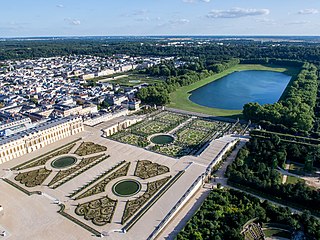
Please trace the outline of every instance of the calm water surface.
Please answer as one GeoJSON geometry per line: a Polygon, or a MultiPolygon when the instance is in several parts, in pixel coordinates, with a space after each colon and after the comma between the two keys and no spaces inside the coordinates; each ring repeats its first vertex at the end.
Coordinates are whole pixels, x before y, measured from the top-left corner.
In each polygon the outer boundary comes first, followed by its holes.
{"type": "Polygon", "coordinates": [[[200,105],[208,107],[232,110],[239,110],[243,108],[243,105],[249,102],[257,102],[261,104],[274,103],[278,101],[290,80],[291,76],[281,73],[270,71],[254,71],[250,70],[248,71],[243,71],[235,72],[229,75],[208,84],[191,92],[192,93],[189,99],[193,102],[200,105]]]}

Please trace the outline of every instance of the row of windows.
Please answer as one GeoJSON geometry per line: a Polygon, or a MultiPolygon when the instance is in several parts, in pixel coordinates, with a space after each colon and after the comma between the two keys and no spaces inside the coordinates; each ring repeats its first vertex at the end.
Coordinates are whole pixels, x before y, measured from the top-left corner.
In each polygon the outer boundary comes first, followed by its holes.
{"type": "Polygon", "coordinates": [[[26,148],[31,148],[31,151],[38,149],[38,145],[40,145],[39,148],[43,147],[46,145],[66,137],[74,132],[77,133],[81,132],[82,129],[83,131],[83,127],[81,123],[80,123],[73,125],[70,127],[69,123],[68,125],[59,126],[59,130],[51,133],[47,135],[41,134],[37,139],[33,140],[27,142],[9,149],[0,152],[0,164],[2,159],[9,156],[9,160],[15,158],[24,154],[27,152],[26,148]],[[77,129],[77,131],[71,131],[74,130],[77,129]]]}

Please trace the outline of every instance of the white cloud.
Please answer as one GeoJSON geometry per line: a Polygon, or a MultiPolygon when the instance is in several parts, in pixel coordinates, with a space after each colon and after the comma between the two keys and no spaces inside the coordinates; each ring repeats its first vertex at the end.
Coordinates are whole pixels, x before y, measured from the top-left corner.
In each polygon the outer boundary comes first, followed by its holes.
{"type": "Polygon", "coordinates": [[[57,8],[64,8],[64,5],[60,4],[56,5],[57,8]]]}
{"type": "Polygon", "coordinates": [[[76,26],[81,24],[81,21],[77,19],[65,18],[64,21],[68,23],[70,25],[75,25],[76,26]]]}
{"type": "Polygon", "coordinates": [[[210,11],[207,15],[208,18],[238,18],[252,16],[258,16],[267,15],[271,12],[270,11],[269,9],[253,9],[235,8],[231,8],[233,9],[223,10],[214,10],[210,11]]]}
{"type": "Polygon", "coordinates": [[[317,9],[305,9],[301,10],[297,13],[300,14],[306,15],[309,14],[318,14],[319,12],[319,10],[317,9]]]}

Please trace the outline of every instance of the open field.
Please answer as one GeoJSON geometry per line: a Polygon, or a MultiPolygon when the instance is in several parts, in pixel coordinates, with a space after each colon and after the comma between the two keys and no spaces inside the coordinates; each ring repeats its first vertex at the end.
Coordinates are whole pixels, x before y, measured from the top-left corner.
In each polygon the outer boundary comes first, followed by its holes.
{"type": "Polygon", "coordinates": [[[144,74],[139,74],[131,72],[126,72],[124,73],[118,73],[110,75],[97,77],[90,79],[88,79],[88,82],[108,82],[114,84],[118,84],[121,86],[126,87],[130,87],[145,83],[149,84],[153,84],[162,82],[164,80],[163,79],[146,75],[144,74]]]}
{"type": "Polygon", "coordinates": [[[281,229],[273,228],[275,229],[270,228],[270,229],[268,228],[263,231],[265,234],[265,236],[270,238],[272,237],[276,238],[277,237],[281,237],[281,239],[291,239],[291,233],[288,231],[281,229]]]}
{"type": "Polygon", "coordinates": [[[306,182],[304,180],[297,177],[291,176],[287,176],[287,178],[286,183],[289,184],[295,184],[299,182],[306,182]]]}
{"type": "Polygon", "coordinates": [[[240,64],[238,65],[218,74],[216,74],[208,78],[202,80],[190,85],[179,88],[178,90],[170,94],[171,102],[168,106],[169,107],[185,110],[189,111],[202,113],[211,115],[215,116],[219,116],[238,117],[242,111],[236,110],[229,110],[213,108],[206,107],[196,104],[189,100],[190,92],[207,84],[213,81],[215,81],[232,73],[237,71],[250,70],[265,70],[279,72],[294,76],[298,73],[298,69],[290,67],[284,67],[264,65],[254,64],[240,64]]]}
{"type": "Polygon", "coordinates": [[[159,78],[149,76],[140,74],[129,74],[128,76],[122,77],[114,80],[110,80],[109,82],[114,84],[118,84],[121,86],[129,87],[145,83],[149,84],[153,84],[162,82],[163,80],[159,78]]]}

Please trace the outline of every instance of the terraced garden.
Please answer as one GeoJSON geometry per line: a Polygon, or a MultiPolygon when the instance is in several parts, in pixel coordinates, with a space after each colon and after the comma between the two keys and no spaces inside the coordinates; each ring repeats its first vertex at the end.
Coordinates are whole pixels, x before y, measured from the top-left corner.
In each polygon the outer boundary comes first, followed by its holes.
{"type": "Polygon", "coordinates": [[[189,122],[182,127],[177,130],[174,134],[176,141],[171,144],[163,146],[153,146],[152,149],[153,151],[157,152],[174,157],[180,157],[186,155],[191,154],[202,147],[206,142],[215,137],[223,135],[223,132],[232,125],[228,123],[206,120],[197,118],[189,122]]]}
{"type": "Polygon", "coordinates": [[[149,121],[144,122],[141,124],[139,124],[135,126],[131,129],[131,132],[136,134],[139,135],[146,136],[158,133],[166,132],[174,128],[176,126],[170,122],[167,123],[151,120],[149,121]]]}
{"type": "Polygon", "coordinates": [[[167,123],[168,122],[175,124],[180,124],[185,121],[189,118],[190,118],[190,116],[179,114],[174,113],[165,111],[157,115],[156,120],[158,121],[167,123]]]}
{"type": "Polygon", "coordinates": [[[71,151],[76,145],[78,140],[61,147],[41,156],[16,166],[11,169],[20,171],[19,172],[14,179],[29,188],[42,185],[43,183],[51,174],[54,175],[48,185],[53,188],[56,188],[69,181],[73,178],[104,160],[109,157],[104,154],[102,154],[90,157],[86,157],[87,155],[96,154],[106,151],[106,147],[90,142],[82,142],[74,152],[71,151]],[[75,156],[84,156],[79,162],[75,156]],[[53,170],[47,169],[47,163],[51,163],[49,165],[53,170]],[[31,168],[37,168],[30,171],[27,170],[31,168]],[[68,161],[68,165],[65,165],[66,161],[68,161]],[[53,171],[55,169],[60,171],[53,171]],[[68,154],[74,154],[69,156],[68,154]],[[63,168],[67,168],[64,171],[63,168]]]}
{"type": "Polygon", "coordinates": [[[177,157],[181,157],[187,155],[190,150],[185,148],[182,146],[171,144],[173,145],[168,145],[162,146],[156,145],[151,148],[152,151],[160,153],[168,156],[177,157]]]}
{"type": "MultiPolygon", "coordinates": [[[[173,157],[181,157],[186,155],[195,153],[199,149],[207,142],[214,138],[222,137],[224,133],[229,133],[232,129],[232,124],[193,116],[166,111],[162,111],[140,123],[113,135],[109,138],[125,143],[146,148],[152,151],[173,157]],[[168,143],[158,144],[157,142],[153,142],[152,139],[156,137],[155,134],[166,134],[172,136],[174,139],[168,143]]],[[[237,125],[237,131],[244,130],[242,125],[237,125]]]]}
{"type": "Polygon", "coordinates": [[[201,143],[201,142],[208,134],[209,133],[198,130],[189,128],[183,128],[178,132],[176,133],[177,137],[177,141],[183,145],[197,145],[201,143]]]}

